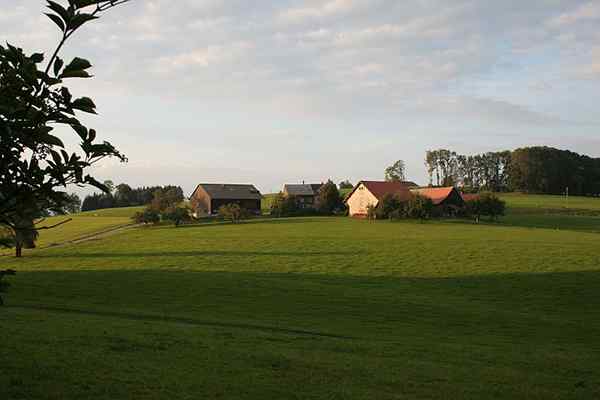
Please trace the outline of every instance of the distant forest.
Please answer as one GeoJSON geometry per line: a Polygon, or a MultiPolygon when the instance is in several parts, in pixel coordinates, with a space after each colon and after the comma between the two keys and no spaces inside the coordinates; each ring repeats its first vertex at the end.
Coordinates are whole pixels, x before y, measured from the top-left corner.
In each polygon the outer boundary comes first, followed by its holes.
{"type": "Polygon", "coordinates": [[[109,193],[95,194],[85,197],[81,209],[83,211],[91,211],[100,209],[115,208],[138,206],[142,206],[150,204],[157,193],[165,194],[169,192],[180,201],[184,201],[184,195],[181,187],[173,186],[161,186],[133,188],[126,184],[120,184],[113,188],[109,187],[111,189],[109,193]]]}
{"type": "Polygon", "coordinates": [[[427,151],[425,161],[430,179],[430,185],[441,186],[460,185],[467,191],[491,190],[496,192],[515,191],[543,194],[564,194],[568,191],[571,195],[596,196],[600,194],[600,158],[593,158],[569,151],[546,147],[526,147],[512,151],[492,152],[468,156],[444,149],[427,151]]]}

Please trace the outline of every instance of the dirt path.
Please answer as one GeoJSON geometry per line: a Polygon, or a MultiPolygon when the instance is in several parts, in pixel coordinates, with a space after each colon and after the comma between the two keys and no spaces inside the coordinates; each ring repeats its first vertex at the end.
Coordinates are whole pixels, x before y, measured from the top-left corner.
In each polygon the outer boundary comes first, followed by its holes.
{"type": "MultiPolygon", "coordinates": [[[[58,248],[65,247],[70,245],[74,245],[91,241],[114,235],[129,229],[135,228],[141,226],[140,224],[127,224],[125,225],[121,225],[99,231],[89,234],[73,239],[62,242],[57,243],[53,243],[48,245],[36,247],[37,248],[32,251],[53,248],[58,248]]],[[[12,252],[7,251],[4,255],[0,253],[0,257],[7,257],[12,256],[12,252]]]]}
{"type": "Polygon", "coordinates": [[[314,331],[259,325],[240,323],[233,323],[209,321],[183,317],[176,317],[164,315],[139,314],[135,313],[124,313],[107,311],[85,310],[62,307],[27,305],[4,305],[5,308],[40,311],[87,316],[109,317],[137,321],[162,322],[183,324],[197,326],[231,328],[269,332],[330,338],[341,339],[359,339],[354,337],[314,331]]]}
{"type": "Polygon", "coordinates": [[[70,240],[63,242],[57,243],[37,248],[40,249],[45,249],[50,248],[63,247],[74,244],[78,244],[114,235],[126,230],[141,226],[142,225],[136,224],[129,224],[117,226],[100,231],[90,234],[86,235],[70,240]]]}

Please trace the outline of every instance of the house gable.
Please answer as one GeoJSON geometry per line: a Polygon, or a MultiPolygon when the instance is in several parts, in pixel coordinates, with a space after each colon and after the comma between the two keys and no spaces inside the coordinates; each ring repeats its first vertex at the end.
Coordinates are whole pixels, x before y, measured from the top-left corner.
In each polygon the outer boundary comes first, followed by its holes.
{"type": "Polygon", "coordinates": [[[363,182],[360,182],[346,198],[345,202],[348,207],[350,216],[367,216],[367,208],[370,206],[376,207],[379,203],[379,199],[375,196],[363,182]]]}

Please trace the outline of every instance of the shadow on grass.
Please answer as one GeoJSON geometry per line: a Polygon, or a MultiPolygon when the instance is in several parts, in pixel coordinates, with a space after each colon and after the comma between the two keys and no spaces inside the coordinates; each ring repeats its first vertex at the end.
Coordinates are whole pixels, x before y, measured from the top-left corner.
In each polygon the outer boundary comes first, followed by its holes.
{"type": "Polygon", "coordinates": [[[499,335],[518,342],[527,337],[532,340],[559,339],[568,343],[575,337],[583,343],[600,334],[600,297],[597,289],[600,285],[600,271],[505,274],[435,278],[393,277],[361,277],[357,276],[285,273],[215,272],[150,270],[119,270],[93,271],[22,271],[11,280],[12,288],[5,300],[9,306],[34,310],[136,320],[270,331],[295,334],[342,338],[396,339],[406,333],[451,334],[461,337],[499,335]]]}
{"type": "MultiPolygon", "coordinates": [[[[226,221],[218,221],[181,225],[177,229],[203,228],[207,227],[230,226],[240,226],[262,224],[280,224],[313,223],[334,222],[342,217],[324,216],[317,216],[313,217],[287,217],[283,218],[261,217],[258,218],[240,221],[239,223],[234,223],[226,221]]],[[[154,229],[167,228],[173,228],[173,226],[166,227],[158,227],[154,229]]]]}
{"type": "Polygon", "coordinates": [[[73,258],[77,259],[84,258],[119,258],[174,257],[211,257],[215,256],[224,257],[299,257],[324,256],[345,256],[366,255],[364,251],[359,252],[341,251],[320,251],[316,252],[306,251],[266,251],[262,252],[258,251],[167,251],[165,252],[117,252],[58,254],[53,254],[43,253],[30,255],[31,258],[47,258],[51,259],[62,258],[73,258]]]}

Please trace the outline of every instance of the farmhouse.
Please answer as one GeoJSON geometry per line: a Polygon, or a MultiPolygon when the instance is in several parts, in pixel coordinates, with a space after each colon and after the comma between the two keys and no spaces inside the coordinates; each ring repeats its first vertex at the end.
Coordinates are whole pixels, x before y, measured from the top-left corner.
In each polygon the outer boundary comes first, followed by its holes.
{"type": "Polygon", "coordinates": [[[460,193],[453,187],[437,188],[418,188],[413,182],[394,182],[372,181],[361,181],[355,187],[345,198],[345,202],[348,207],[350,216],[359,217],[363,217],[367,215],[367,207],[372,206],[376,207],[384,196],[390,194],[394,195],[402,201],[409,201],[413,196],[418,195],[431,199],[434,205],[439,206],[460,206],[465,203],[460,193]]]}
{"type": "Polygon", "coordinates": [[[262,195],[253,185],[239,184],[199,184],[193,193],[190,199],[194,208],[197,213],[204,213],[208,215],[216,214],[221,206],[229,204],[237,204],[242,208],[254,214],[260,214],[261,210],[261,203],[262,195]]]}
{"type": "Polygon", "coordinates": [[[315,200],[323,184],[284,184],[283,194],[287,197],[293,196],[296,200],[299,208],[313,208],[315,204],[315,200]]]}

